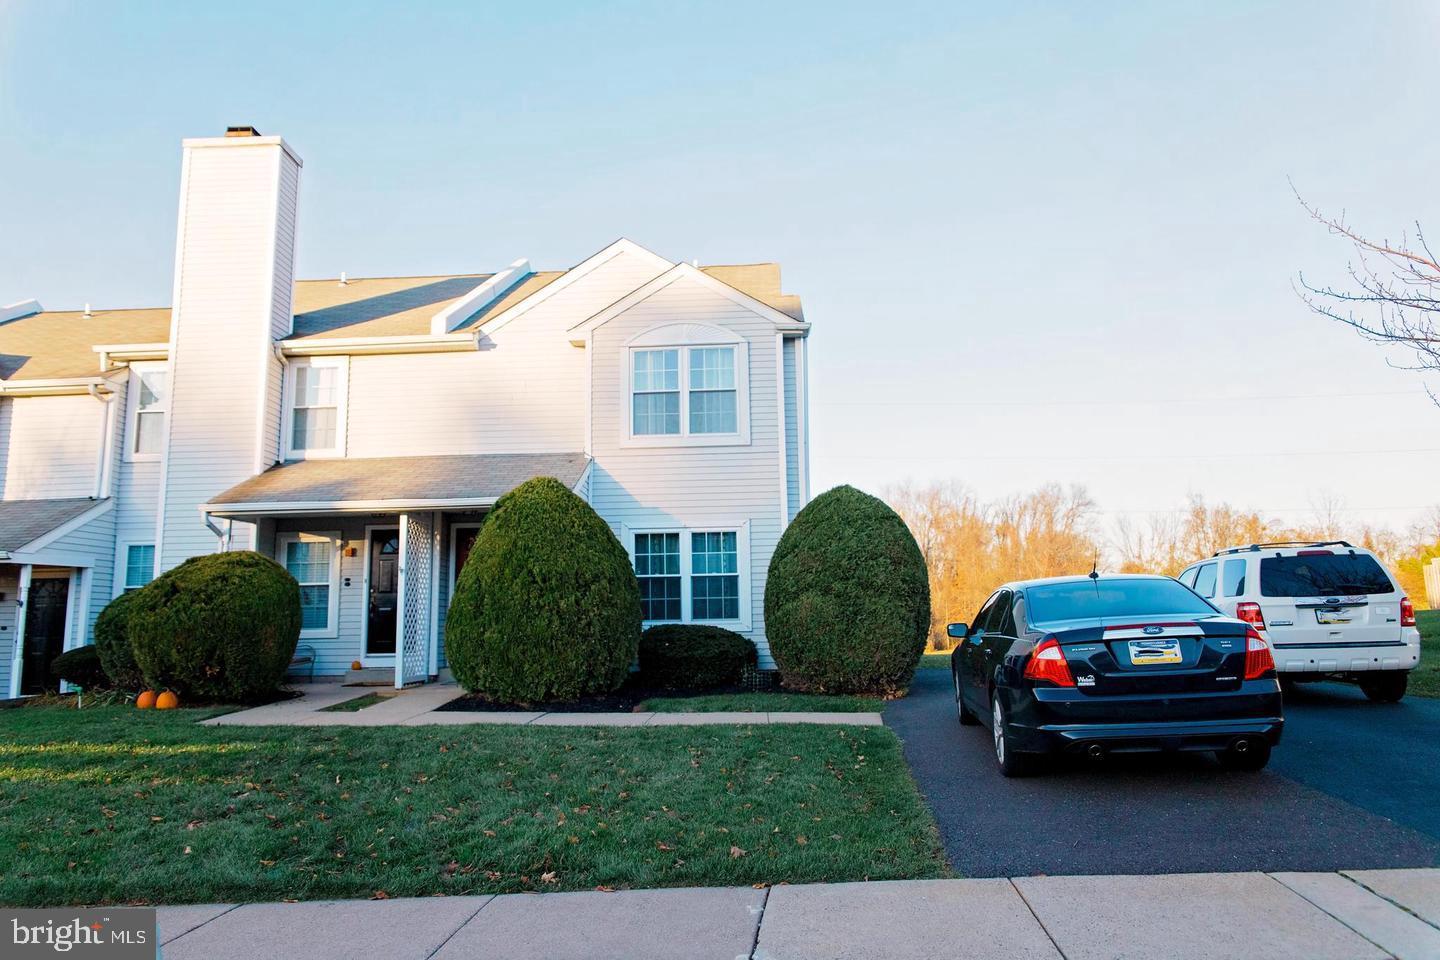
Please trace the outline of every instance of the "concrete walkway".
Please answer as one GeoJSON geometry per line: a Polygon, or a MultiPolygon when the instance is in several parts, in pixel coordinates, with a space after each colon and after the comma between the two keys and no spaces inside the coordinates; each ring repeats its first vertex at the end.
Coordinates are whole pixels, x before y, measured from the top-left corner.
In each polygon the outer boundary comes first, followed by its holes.
{"type": "Polygon", "coordinates": [[[709,724],[761,724],[784,723],[882,725],[880,713],[784,712],[625,712],[601,713],[452,711],[438,712],[438,708],[464,693],[455,683],[428,684],[396,692],[392,689],[343,686],[335,682],[296,685],[301,697],[203,720],[206,725],[270,726],[275,725],[322,726],[387,726],[495,724],[551,726],[621,726],[630,727],[709,724]],[[387,699],[357,711],[325,712],[323,708],[375,692],[388,694],[387,699]]]}
{"type": "Polygon", "coordinates": [[[873,960],[933,958],[1068,960],[1231,960],[1354,960],[1440,957],[1440,869],[1304,874],[1257,873],[907,881],[743,888],[702,888],[302,903],[168,907],[158,910],[163,953],[166,960],[249,960],[254,957],[344,960],[362,955],[397,960],[453,960],[503,957],[512,960],[670,960],[873,960]]]}

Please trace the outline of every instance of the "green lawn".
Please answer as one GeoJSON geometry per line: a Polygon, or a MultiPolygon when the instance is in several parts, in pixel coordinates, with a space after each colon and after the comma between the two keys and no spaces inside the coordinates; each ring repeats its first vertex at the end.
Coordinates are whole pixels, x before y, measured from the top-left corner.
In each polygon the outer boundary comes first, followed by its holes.
{"type": "Polygon", "coordinates": [[[321,708],[321,712],[355,712],[388,699],[384,694],[372,693],[365,694],[321,708]]]}
{"type": "Polygon", "coordinates": [[[951,655],[949,651],[942,653],[927,653],[923,654],[919,665],[919,669],[950,669],[951,661],[951,655]]]}
{"type": "Polygon", "coordinates": [[[659,697],[646,700],[639,705],[641,710],[660,712],[715,712],[719,711],[772,712],[816,711],[823,712],[878,712],[884,709],[884,700],[860,696],[754,692],[677,697],[659,697]]]}
{"type": "Polygon", "coordinates": [[[558,727],[210,728],[192,722],[222,711],[39,707],[0,711],[0,904],[22,906],[117,902],[218,902],[498,892],[939,877],[946,872],[935,826],[911,781],[895,737],[886,728],[794,725],[645,728],[558,727]]]}
{"type": "Polygon", "coordinates": [[[1440,611],[1421,611],[1416,614],[1417,625],[1421,633],[1422,641],[1421,657],[1419,665],[1411,672],[1408,687],[1408,695],[1431,697],[1440,697],[1440,611]]]}

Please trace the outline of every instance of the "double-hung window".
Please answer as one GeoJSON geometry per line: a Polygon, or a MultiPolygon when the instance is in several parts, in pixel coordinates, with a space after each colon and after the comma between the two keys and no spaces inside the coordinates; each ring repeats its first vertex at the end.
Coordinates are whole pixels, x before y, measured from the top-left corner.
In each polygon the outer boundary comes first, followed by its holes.
{"type": "Polygon", "coordinates": [[[314,358],[294,362],[290,365],[287,386],[286,418],[284,428],[288,460],[311,457],[343,456],[345,449],[345,417],[348,365],[346,357],[314,358]]]}
{"type": "Polygon", "coordinates": [[[748,523],[729,529],[635,531],[628,536],[640,589],[643,620],[647,622],[719,622],[745,629],[749,626],[748,549],[748,523]]]}
{"type": "Polygon", "coordinates": [[[626,445],[729,445],[749,443],[748,390],[748,344],[717,328],[676,325],[648,333],[627,347],[628,384],[622,442],[626,445]],[[698,338],[695,342],[683,342],[685,337],[698,338]],[[682,343],[665,342],[672,338],[682,343]]]}
{"type": "Polygon", "coordinates": [[[279,535],[280,562],[299,584],[301,604],[301,637],[333,637],[337,635],[337,623],[341,546],[339,533],[296,533],[279,535]]]}
{"type": "Polygon", "coordinates": [[[168,373],[164,363],[135,363],[130,366],[129,396],[128,439],[125,451],[127,459],[134,461],[156,460],[162,455],[165,439],[165,426],[168,409],[168,373]]]}
{"type": "Polygon", "coordinates": [[[154,574],[155,548],[154,544],[131,544],[126,546],[123,591],[128,592],[144,586],[152,580],[154,574]]]}

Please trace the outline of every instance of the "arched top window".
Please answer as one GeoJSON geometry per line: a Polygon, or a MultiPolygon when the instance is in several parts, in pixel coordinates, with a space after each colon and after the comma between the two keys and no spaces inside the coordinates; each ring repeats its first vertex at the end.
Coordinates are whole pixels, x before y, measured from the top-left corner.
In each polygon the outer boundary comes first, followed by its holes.
{"type": "Polygon", "coordinates": [[[705,324],[677,323],[662,325],[643,332],[627,342],[622,359],[627,382],[622,443],[629,445],[741,445],[749,443],[749,362],[747,341],[733,331],[705,324]]]}

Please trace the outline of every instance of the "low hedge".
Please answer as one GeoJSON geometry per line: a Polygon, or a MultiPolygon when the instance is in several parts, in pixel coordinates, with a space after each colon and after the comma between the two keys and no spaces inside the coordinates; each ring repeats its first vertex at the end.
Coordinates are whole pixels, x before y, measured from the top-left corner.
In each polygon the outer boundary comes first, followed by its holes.
{"type": "Polygon", "coordinates": [[[446,658],[457,681],[467,689],[499,702],[525,704],[567,700],[613,690],[625,680],[638,650],[641,617],[638,583],[626,551],[591,506],[554,478],[540,477],[528,481],[501,497],[482,525],[468,559],[457,580],[445,627],[446,658]]]}
{"type": "Polygon", "coordinates": [[[848,485],[825,491],[802,509],[782,535],[770,562],[764,604],[767,637],[785,686],[795,690],[826,693],[898,694],[909,684],[926,643],[931,613],[927,566],[915,540],[902,519],[886,503],[848,485]]]}
{"type": "Polygon", "coordinates": [[[101,689],[108,686],[108,678],[102,666],[99,654],[95,646],[90,645],[73,649],[55,657],[50,666],[50,672],[54,679],[68,682],[85,690],[101,689]]]}
{"type": "Polygon", "coordinates": [[[640,678],[644,684],[660,689],[700,691],[735,685],[740,681],[747,666],[754,667],[757,658],[755,645],[743,636],[720,627],[694,624],[665,624],[649,627],[641,636],[639,652],[640,678]]]}
{"type": "Polygon", "coordinates": [[[144,677],[136,662],[129,635],[129,622],[130,610],[139,591],[129,591],[113,599],[99,614],[94,625],[94,644],[102,667],[111,684],[120,690],[140,690],[144,684],[144,677]]]}
{"type": "Polygon", "coordinates": [[[160,576],[137,593],[129,611],[129,635],[136,662],[150,687],[172,690],[189,701],[247,702],[262,698],[278,690],[296,649],[301,626],[300,590],[296,580],[278,563],[253,551],[237,551],[193,557],[160,576]]]}

